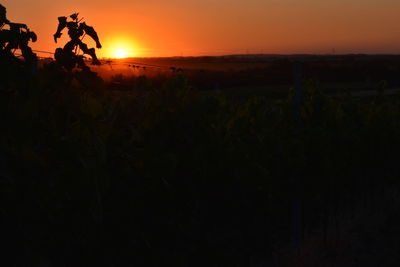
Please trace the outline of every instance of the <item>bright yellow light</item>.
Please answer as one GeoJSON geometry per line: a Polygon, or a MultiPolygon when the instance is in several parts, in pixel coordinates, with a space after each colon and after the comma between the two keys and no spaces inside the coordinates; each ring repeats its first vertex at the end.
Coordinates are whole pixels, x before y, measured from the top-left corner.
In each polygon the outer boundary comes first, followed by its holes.
{"type": "Polygon", "coordinates": [[[116,58],[123,59],[121,58],[126,58],[128,55],[127,51],[123,48],[119,48],[115,50],[114,53],[114,57],[116,58]]]}
{"type": "Polygon", "coordinates": [[[111,35],[106,39],[102,42],[103,48],[98,50],[98,55],[101,59],[101,57],[110,59],[122,59],[126,58],[137,57],[141,55],[140,50],[141,44],[136,41],[130,37],[124,37],[123,33],[121,35],[111,35]]]}

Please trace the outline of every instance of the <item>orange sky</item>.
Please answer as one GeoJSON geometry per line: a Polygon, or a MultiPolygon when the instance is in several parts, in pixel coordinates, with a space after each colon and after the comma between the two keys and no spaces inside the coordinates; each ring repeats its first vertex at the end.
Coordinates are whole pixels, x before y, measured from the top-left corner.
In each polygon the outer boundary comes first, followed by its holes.
{"type": "Polygon", "coordinates": [[[141,1],[123,0],[80,0],[68,0],[63,2],[52,0],[2,0],[1,2],[7,9],[7,16],[10,21],[26,23],[39,37],[38,42],[32,45],[35,49],[54,51],[56,47],[64,45],[67,40],[66,30],[58,44],[54,44],[52,36],[57,28],[57,16],[67,16],[75,12],[79,12],[88,25],[94,26],[104,47],[98,53],[100,57],[111,57],[118,47],[125,48],[130,56],[182,56],[215,55],[245,53],[330,53],[333,48],[339,53],[400,53],[400,0],[168,0],[145,0],[141,1]]]}

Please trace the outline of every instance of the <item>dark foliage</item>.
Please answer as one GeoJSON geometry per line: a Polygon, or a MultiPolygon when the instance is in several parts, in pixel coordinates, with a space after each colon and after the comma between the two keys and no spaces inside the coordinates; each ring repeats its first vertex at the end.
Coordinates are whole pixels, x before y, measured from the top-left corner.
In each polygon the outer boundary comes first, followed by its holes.
{"type": "MultiPolygon", "coordinates": [[[[33,75],[29,71],[3,72],[0,95],[0,119],[3,126],[0,136],[1,243],[4,260],[12,262],[6,266],[256,266],[259,262],[273,266],[284,266],[282,260],[293,239],[293,224],[299,224],[302,240],[313,233],[329,234],[330,224],[356,215],[359,203],[371,210],[380,204],[379,199],[387,188],[397,188],[399,175],[398,154],[400,147],[400,99],[397,95],[387,99],[382,95],[366,98],[334,98],[321,94],[313,84],[307,84],[301,105],[295,106],[290,90],[287,99],[277,100],[254,96],[245,101],[233,101],[218,93],[206,93],[193,89],[184,76],[177,75],[161,85],[145,77],[132,77],[126,91],[108,90],[109,86],[92,72],[67,73],[50,63],[33,75]],[[301,221],[294,220],[296,209],[301,212],[301,221]]],[[[114,82],[121,80],[125,77],[115,77],[114,82]]]]}

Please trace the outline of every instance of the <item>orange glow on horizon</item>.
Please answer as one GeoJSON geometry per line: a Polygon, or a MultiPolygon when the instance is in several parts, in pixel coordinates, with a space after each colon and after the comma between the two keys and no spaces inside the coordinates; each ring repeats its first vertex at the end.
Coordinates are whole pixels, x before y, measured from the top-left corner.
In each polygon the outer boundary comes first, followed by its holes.
{"type": "MultiPolygon", "coordinates": [[[[127,57],[191,56],[264,53],[265,54],[301,54],[308,53],[325,54],[335,50],[337,54],[358,53],[400,53],[400,36],[398,12],[400,8],[400,1],[388,0],[345,0],[341,1],[329,0],[324,1],[312,0],[303,1],[285,0],[276,0],[198,1],[192,0],[168,2],[159,0],[141,1],[116,0],[111,3],[105,0],[71,1],[52,1],[4,0],[0,3],[7,8],[7,19],[13,22],[27,24],[29,28],[37,34],[39,41],[29,44],[33,49],[52,52],[58,47],[62,47],[70,40],[66,28],[58,42],[54,43],[53,37],[58,25],[57,16],[67,16],[78,11],[83,21],[96,30],[103,48],[95,50],[99,58],[115,58],[116,49],[124,49],[127,57]]],[[[90,49],[97,46],[91,38],[86,37],[84,41],[90,49]]]]}

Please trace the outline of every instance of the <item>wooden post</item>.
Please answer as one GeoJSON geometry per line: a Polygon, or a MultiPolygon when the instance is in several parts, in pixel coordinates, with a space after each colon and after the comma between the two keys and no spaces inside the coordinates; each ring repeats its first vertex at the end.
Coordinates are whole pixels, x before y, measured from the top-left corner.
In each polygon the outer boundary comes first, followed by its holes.
{"type": "MultiPolygon", "coordinates": [[[[302,217],[303,213],[302,202],[302,193],[303,183],[302,174],[300,174],[296,177],[293,177],[292,184],[292,208],[291,215],[292,219],[291,226],[291,232],[292,248],[296,249],[300,248],[302,239],[302,231],[303,227],[302,222],[303,221],[302,217]]],[[[294,91],[294,107],[295,115],[299,121],[300,119],[300,114],[302,98],[302,66],[301,62],[295,61],[293,64],[294,91]]],[[[298,134],[298,129],[294,129],[294,135],[298,134]]]]}
{"type": "Polygon", "coordinates": [[[293,68],[294,88],[294,100],[298,114],[299,114],[301,106],[302,96],[302,91],[303,67],[301,62],[297,61],[296,60],[293,64],[293,68]]]}

